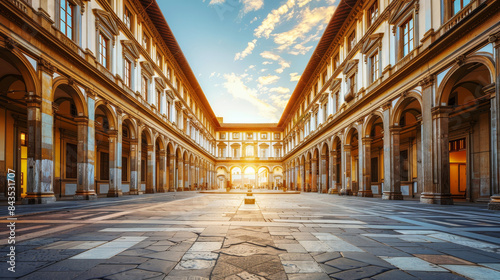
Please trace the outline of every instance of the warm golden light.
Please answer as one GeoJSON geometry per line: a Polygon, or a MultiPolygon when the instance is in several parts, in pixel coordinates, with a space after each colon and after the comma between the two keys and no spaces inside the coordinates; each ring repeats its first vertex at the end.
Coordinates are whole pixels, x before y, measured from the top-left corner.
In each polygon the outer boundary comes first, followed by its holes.
{"type": "Polygon", "coordinates": [[[22,147],[23,146],[27,145],[26,144],[26,137],[25,133],[21,133],[20,138],[22,147]]]}

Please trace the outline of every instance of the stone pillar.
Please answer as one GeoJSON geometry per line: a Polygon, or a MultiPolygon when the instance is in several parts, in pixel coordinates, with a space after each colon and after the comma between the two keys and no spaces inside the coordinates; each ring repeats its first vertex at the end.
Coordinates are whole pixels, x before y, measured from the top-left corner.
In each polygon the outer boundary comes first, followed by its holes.
{"type": "Polygon", "coordinates": [[[328,155],[326,153],[325,155],[321,155],[321,173],[320,171],[321,180],[319,192],[322,193],[328,193],[329,187],[329,179],[328,181],[329,173],[329,164],[327,164],[328,155]]]}
{"type": "Polygon", "coordinates": [[[339,194],[342,195],[352,195],[352,184],[351,169],[352,165],[351,150],[351,146],[347,144],[345,144],[344,146],[343,144],[344,156],[341,158],[343,159],[344,175],[344,183],[341,190],[339,194]]]}
{"type": "Polygon", "coordinates": [[[167,154],[165,150],[161,151],[160,150],[159,157],[160,155],[159,162],[159,174],[156,175],[159,176],[159,185],[157,188],[157,192],[165,192],[168,190],[166,184],[167,186],[167,174],[166,167],[167,159],[166,161],[167,154]]]}
{"type": "MultiPolygon", "coordinates": [[[[382,199],[395,200],[402,200],[403,198],[401,191],[400,180],[401,180],[400,167],[400,134],[401,128],[398,126],[391,126],[388,133],[384,131],[384,139],[386,134],[390,137],[391,142],[389,148],[391,153],[389,158],[387,158],[390,163],[390,167],[389,172],[385,172],[385,176],[389,176],[391,184],[387,188],[384,183],[384,189],[382,199]]],[[[386,159],[384,156],[384,163],[386,159]]]]}
{"type": "Polygon", "coordinates": [[[448,131],[449,113],[452,109],[446,106],[442,106],[440,107],[436,107],[432,109],[433,127],[434,129],[433,133],[435,137],[433,143],[432,147],[434,167],[433,184],[431,192],[425,191],[421,196],[421,202],[432,204],[436,204],[449,205],[453,204],[450,191],[450,176],[449,153],[449,144],[448,131]]]}
{"type": "Polygon", "coordinates": [[[317,158],[313,158],[311,161],[311,184],[310,191],[315,192],[319,191],[318,190],[317,180],[318,180],[317,174],[318,168],[318,160],[317,158]]]}
{"type": "Polygon", "coordinates": [[[183,160],[184,159],[181,158],[177,159],[177,186],[176,190],[179,191],[183,191],[183,171],[184,167],[183,160]]]}
{"type": "Polygon", "coordinates": [[[53,129],[54,123],[52,103],[52,81],[55,68],[47,62],[43,60],[38,63],[40,77],[41,91],[39,96],[32,92],[28,93],[26,97],[27,107],[28,142],[27,177],[27,195],[22,201],[23,204],[42,204],[54,202],[56,201],[53,189],[54,172],[53,149],[53,129]]]}
{"type": "Polygon", "coordinates": [[[360,185],[360,189],[357,196],[368,197],[373,197],[371,186],[371,145],[372,139],[368,137],[364,137],[361,141],[362,143],[359,148],[363,150],[363,157],[362,174],[363,178],[362,185],[360,185]]]}
{"type": "Polygon", "coordinates": [[[142,191],[140,187],[140,179],[138,169],[139,171],[139,159],[138,154],[139,150],[138,145],[138,141],[137,139],[134,139],[130,140],[130,189],[129,194],[132,195],[137,195],[142,194],[142,191]]]}
{"type": "Polygon", "coordinates": [[[499,156],[500,148],[500,32],[495,35],[490,36],[489,42],[493,43],[494,49],[494,55],[496,68],[495,79],[495,90],[494,97],[490,100],[491,104],[491,133],[490,131],[491,139],[491,149],[490,153],[491,163],[491,170],[490,174],[491,180],[491,191],[492,195],[487,209],[494,210],[500,210],[500,154],[499,156]]]}
{"type": "Polygon", "coordinates": [[[185,191],[189,191],[190,189],[191,182],[190,179],[190,164],[189,160],[188,160],[184,162],[184,181],[183,190],[185,191]]]}
{"type": "MultiPolygon", "coordinates": [[[[94,127],[94,105],[88,109],[89,115],[92,114],[89,118],[81,117],[75,118],[78,128],[78,144],[77,151],[78,149],[77,164],[78,171],[77,180],[77,189],[73,199],[80,200],[90,200],[97,199],[94,182],[94,159],[95,155],[94,134],[95,136],[94,127]]],[[[95,99],[88,97],[93,101],[95,99]]]]}
{"type": "Polygon", "coordinates": [[[118,171],[121,167],[119,166],[118,157],[122,158],[121,157],[121,148],[118,153],[118,147],[121,145],[118,145],[118,130],[111,130],[108,132],[109,138],[109,189],[107,195],[109,197],[117,197],[122,196],[121,183],[121,173],[118,179],[118,171]]]}
{"type": "Polygon", "coordinates": [[[311,190],[311,160],[306,160],[305,163],[305,180],[304,191],[310,192],[311,190]]]}
{"type": "Polygon", "coordinates": [[[156,184],[155,179],[155,167],[156,163],[155,156],[156,156],[155,151],[155,145],[151,144],[147,146],[147,161],[146,188],[146,193],[155,193],[155,188],[156,184]]]}
{"type": "Polygon", "coordinates": [[[173,192],[175,191],[175,184],[174,182],[175,178],[175,174],[176,158],[175,154],[170,154],[168,159],[169,161],[169,167],[168,171],[169,175],[168,185],[168,191],[173,192]]]}
{"type": "Polygon", "coordinates": [[[300,169],[299,173],[300,173],[299,177],[299,181],[298,190],[301,191],[306,191],[305,184],[305,168],[304,164],[299,164],[299,169],[300,169]]]}
{"type": "MultiPolygon", "coordinates": [[[[422,165],[420,177],[422,177],[421,181],[422,185],[423,193],[433,193],[433,163],[433,151],[432,147],[433,143],[433,123],[431,109],[433,105],[434,87],[434,76],[428,76],[422,80],[419,84],[422,88],[422,101],[423,105],[422,110],[422,115],[421,136],[422,140],[421,151],[422,165]]],[[[423,202],[421,197],[421,202],[423,202]]]]}
{"type": "Polygon", "coordinates": [[[333,193],[338,193],[339,191],[337,187],[337,175],[338,177],[337,170],[337,151],[333,149],[330,153],[329,164],[330,168],[329,172],[330,180],[330,187],[328,191],[328,193],[335,194],[333,193]]]}
{"type": "Polygon", "coordinates": [[[391,172],[392,172],[392,159],[391,138],[390,127],[391,103],[389,102],[382,106],[383,114],[383,145],[384,149],[383,154],[384,163],[383,161],[384,173],[384,178],[383,187],[381,191],[383,199],[390,199],[390,195],[388,198],[383,194],[388,193],[388,195],[391,191],[391,185],[393,184],[391,172]]]}
{"type": "Polygon", "coordinates": [[[191,190],[195,190],[196,179],[195,168],[194,164],[192,165],[190,165],[190,175],[191,173],[190,180],[191,190]]]}

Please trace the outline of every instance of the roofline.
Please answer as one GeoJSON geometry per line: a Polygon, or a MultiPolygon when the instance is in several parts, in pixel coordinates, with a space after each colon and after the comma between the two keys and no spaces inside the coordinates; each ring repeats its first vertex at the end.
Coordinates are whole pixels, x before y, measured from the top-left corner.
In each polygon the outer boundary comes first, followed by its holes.
{"type": "Polygon", "coordinates": [[[337,7],[328,24],[306,67],[299,80],[286,106],[278,123],[278,127],[282,127],[289,116],[296,102],[299,98],[305,87],[314,73],[316,69],[321,63],[325,55],[327,54],[330,47],[348,17],[351,13],[353,8],[357,2],[357,0],[341,0],[337,7]]]}
{"type": "Polygon", "coordinates": [[[149,18],[153,23],[156,29],[172,54],[172,55],[181,69],[204,106],[210,115],[210,119],[215,125],[215,127],[220,127],[220,125],[213,110],[210,105],[187,60],[182,51],[160,8],[156,0],[140,0],[141,4],[149,18]],[[159,17],[150,17],[151,13],[156,13],[159,17]],[[158,29],[162,27],[163,32],[158,29]]]}

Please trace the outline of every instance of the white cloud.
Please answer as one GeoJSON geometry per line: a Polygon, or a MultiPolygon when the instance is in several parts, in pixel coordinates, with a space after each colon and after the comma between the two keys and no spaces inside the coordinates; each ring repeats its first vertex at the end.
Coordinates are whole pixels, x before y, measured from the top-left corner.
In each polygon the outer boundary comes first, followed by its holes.
{"type": "Polygon", "coordinates": [[[327,24],[331,17],[335,9],[334,5],[327,7],[320,7],[310,10],[308,7],[301,11],[300,18],[300,22],[290,30],[277,34],[273,34],[274,38],[274,42],[279,45],[278,50],[284,50],[288,48],[292,45],[298,40],[300,40],[302,44],[307,34],[312,30],[323,24],[327,24]]]}
{"type": "Polygon", "coordinates": [[[271,122],[278,120],[278,112],[277,108],[258,98],[257,90],[247,87],[242,80],[242,78],[233,73],[229,74],[224,74],[225,81],[224,86],[229,94],[230,94],[235,98],[244,100],[249,102],[256,107],[259,115],[267,119],[271,122]]]}
{"type": "Polygon", "coordinates": [[[211,0],[209,3],[209,5],[213,5],[226,3],[225,2],[225,0],[211,0]]]}
{"type": "Polygon", "coordinates": [[[260,52],[261,57],[263,57],[265,59],[276,60],[274,61],[281,59],[281,57],[280,56],[269,51],[265,51],[261,53],[260,52]]]}
{"type": "Polygon", "coordinates": [[[236,53],[235,57],[234,58],[235,62],[237,60],[241,60],[250,54],[251,54],[256,45],[257,39],[255,39],[250,42],[248,42],[247,47],[242,52],[236,53]]]}
{"type": "Polygon", "coordinates": [[[258,20],[258,17],[254,17],[250,22],[249,24],[251,24],[258,20]]]}
{"type": "Polygon", "coordinates": [[[251,65],[247,68],[250,69],[254,69],[255,67],[255,65],[251,65]]]}
{"type": "Polygon", "coordinates": [[[214,77],[216,73],[217,72],[212,72],[209,77],[210,78],[214,77]]]}
{"type": "Polygon", "coordinates": [[[281,67],[280,68],[275,70],[277,73],[283,73],[284,69],[288,68],[290,67],[290,63],[284,60],[281,60],[279,63],[281,67]]]}
{"type": "Polygon", "coordinates": [[[265,61],[261,64],[266,65],[274,63],[270,61],[265,61]]]}
{"type": "Polygon", "coordinates": [[[311,0],[299,0],[298,5],[300,7],[302,7],[309,3],[311,0]]]}
{"type": "Polygon", "coordinates": [[[265,69],[261,69],[260,72],[264,72],[268,70],[267,68],[263,68],[265,69]]]}
{"type": "Polygon", "coordinates": [[[260,85],[268,85],[276,82],[281,78],[275,75],[269,75],[267,76],[262,76],[258,78],[258,81],[260,85]]]}
{"type": "Polygon", "coordinates": [[[270,98],[273,103],[277,108],[282,110],[283,109],[285,108],[291,96],[290,94],[284,94],[282,95],[274,95],[270,96],[270,98]]]}
{"type": "Polygon", "coordinates": [[[302,75],[300,75],[296,72],[292,73],[290,73],[290,81],[299,81],[299,80],[301,76],[302,75]]]}
{"type": "Polygon", "coordinates": [[[290,90],[289,88],[281,87],[274,87],[276,88],[272,88],[268,91],[273,92],[275,92],[281,94],[285,94],[291,91],[290,90]]]}
{"type": "Polygon", "coordinates": [[[262,8],[264,4],[264,0],[242,0],[243,8],[243,13],[245,14],[252,11],[256,11],[262,8]]]}
{"type": "Polygon", "coordinates": [[[270,35],[275,28],[276,25],[280,22],[281,18],[281,16],[287,13],[295,4],[295,0],[288,0],[288,2],[277,9],[272,10],[262,22],[261,25],[254,30],[254,36],[258,37],[259,38],[263,36],[268,39],[270,35]]]}
{"type": "Polygon", "coordinates": [[[289,54],[296,55],[304,55],[310,50],[314,47],[312,46],[310,46],[306,47],[301,44],[298,44],[294,46],[293,50],[289,51],[289,54]]]}

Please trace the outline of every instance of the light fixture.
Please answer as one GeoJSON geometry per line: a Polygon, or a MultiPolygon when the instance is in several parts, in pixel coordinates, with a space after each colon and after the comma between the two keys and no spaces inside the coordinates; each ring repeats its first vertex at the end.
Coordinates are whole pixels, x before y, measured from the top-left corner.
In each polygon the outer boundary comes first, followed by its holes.
{"type": "Polygon", "coordinates": [[[26,135],[25,133],[21,133],[20,138],[22,147],[23,146],[27,145],[26,144],[26,135]]]}

